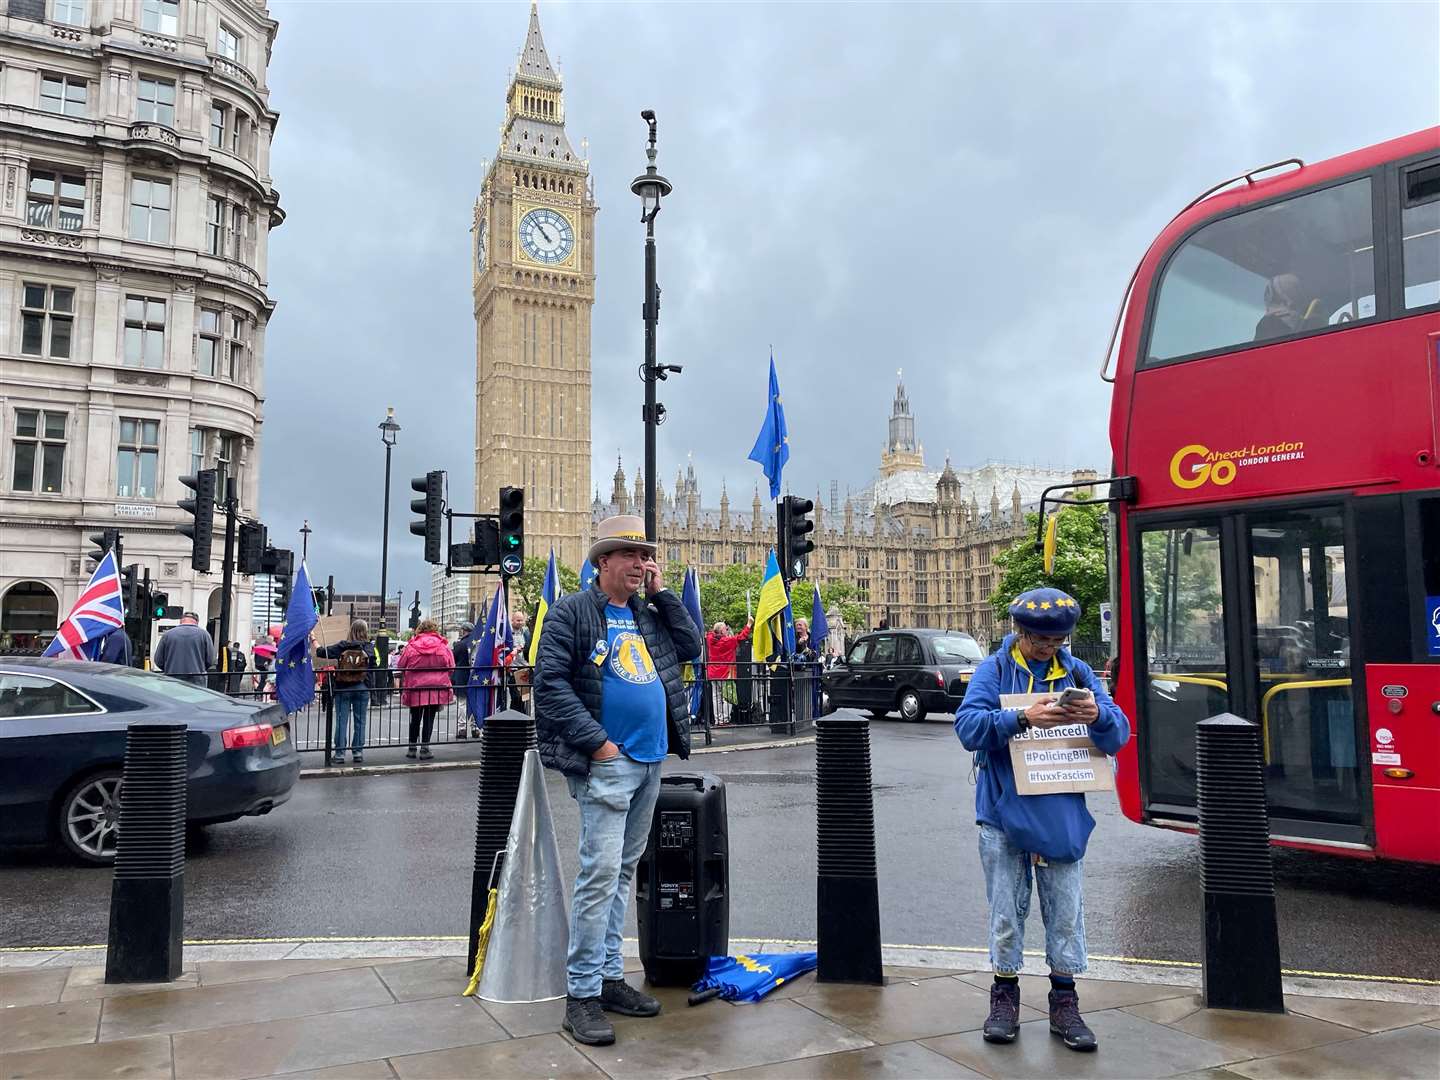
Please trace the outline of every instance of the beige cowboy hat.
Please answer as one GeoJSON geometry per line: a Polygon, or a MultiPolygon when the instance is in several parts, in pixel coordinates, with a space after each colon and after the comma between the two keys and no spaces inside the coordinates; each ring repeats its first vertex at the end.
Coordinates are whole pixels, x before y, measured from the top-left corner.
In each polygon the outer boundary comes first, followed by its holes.
{"type": "Polygon", "coordinates": [[[657,544],[646,540],[643,520],[637,515],[620,515],[605,519],[598,524],[596,535],[588,552],[587,561],[597,564],[601,555],[625,548],[637,548],[653,556],[657,553],[657,544]]]}

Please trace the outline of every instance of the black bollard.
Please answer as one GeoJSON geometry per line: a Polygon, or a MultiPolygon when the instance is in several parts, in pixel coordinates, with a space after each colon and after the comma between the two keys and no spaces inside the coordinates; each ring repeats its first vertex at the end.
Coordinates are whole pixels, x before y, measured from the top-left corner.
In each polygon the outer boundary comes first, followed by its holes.
{"type": "Polygon", "coordinates": [[[105,978],[106,983],[162,982],[177,979],[182,971],[187,763],[185,723],[132,724],[127,731],[111,903],[105,978]]]}
{"type": "Polygon", "coordinates": [[[1204,915],[1203,995],[1206,1007],[1269,1012],[1284,1012],[1272,860],[1269,839],[1268,814],[1258,725],[1228,713],[1198,722],[1196,736],[1197,801],[1204,915]]]}
{"type": "Polygon", "coordinates": [[[477,826],[470,915],[467,971],[473,970],[481,926],[485,916],[495,856],[505,851],[517,797],[525,753],[537,746],[534,720],[523,712],[505,710],[488,717],[482,731],[477,803],[477,826]]]}
{"type": "Polygon", "coordinates": [[[868,720],[849,717],[828,717],[815,721],[818,862],[817,893],[817,979],[822,982],[884,983],[878,907],[878,885],[868,720]]]}

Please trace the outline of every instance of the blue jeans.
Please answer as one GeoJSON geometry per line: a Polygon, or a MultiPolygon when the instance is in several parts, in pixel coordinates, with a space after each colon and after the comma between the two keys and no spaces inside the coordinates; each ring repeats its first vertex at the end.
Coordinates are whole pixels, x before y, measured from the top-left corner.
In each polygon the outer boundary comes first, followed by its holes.
{"type": "Polygon", "coordinates": [[[567,785],[580,810],[579,865],[572,902],[567,976],[568,994],[578,998],[597,997],[601,992],[602,980],[623,978],[622,931],[636,866],[646,847],[660,784],[660,763],[638,763],[621,754],[604,762],[593,762],[588,778],[567,776],[567,785]]]}
{"type": "Polygon", "coordinates": [[[333,754],[342,757],[346,747],[347,729],[353,729],[353,741],[350,747],[355,754],[362,754],[364,746],[370,693],[363,685],[356,689],[337,690],[334,694],[334,727],[333,754]],[[353,728],[350,722],[353,715],[353,728]]]}
{"type": "MultiPolygon", "coordinates": [[[[995,974],[1011,975],[1019,973],[1023,966],[1024,931],[1032,893],[1032,856],[1011,844],[1002,830],[984,823],[980,826],[979,848],[985,879],[990,918],[989,925],[990,963],[995,974]]],[[[1033,866],[1033,875],[1039,896],[1046,941],[1046,961],[1056,974],[1077,975],[1087,970],[1083,899],[1083,859],[1072,862],[1054,861],[1033,866]]]]}

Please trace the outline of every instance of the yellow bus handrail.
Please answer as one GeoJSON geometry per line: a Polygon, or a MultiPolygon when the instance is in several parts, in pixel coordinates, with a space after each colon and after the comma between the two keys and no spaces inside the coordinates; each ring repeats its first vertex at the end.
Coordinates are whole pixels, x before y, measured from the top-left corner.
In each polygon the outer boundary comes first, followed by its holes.
{"type": "Polygon", "coordinates": [[[1262,738],[1264,762],[1268,765],[1271,760],[1270,742],[1268,722],[1268,711],[1271,699],[1280,692],[1284,691],[1341,687],[1350,687],[1354,681],[1349,678],[1339,679],[1314,680],[1279,683],[1266,692],[1262,699],[1262,738]]]}

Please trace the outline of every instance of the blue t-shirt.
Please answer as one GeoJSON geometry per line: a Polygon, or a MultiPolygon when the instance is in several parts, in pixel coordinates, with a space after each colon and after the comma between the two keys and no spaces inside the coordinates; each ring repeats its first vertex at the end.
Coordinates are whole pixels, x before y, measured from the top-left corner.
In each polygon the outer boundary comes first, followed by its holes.
{"type": "Polygon", "coordinates": [[[607,638],[603,651],[597,644],[590,659],[603,669],[601,723],[610,738],[628,758],[638,762],[657,762],[664,758],[668,749],[666,722],[666,695],[645,641],[629,608],[606,604],[607,638]]]}

